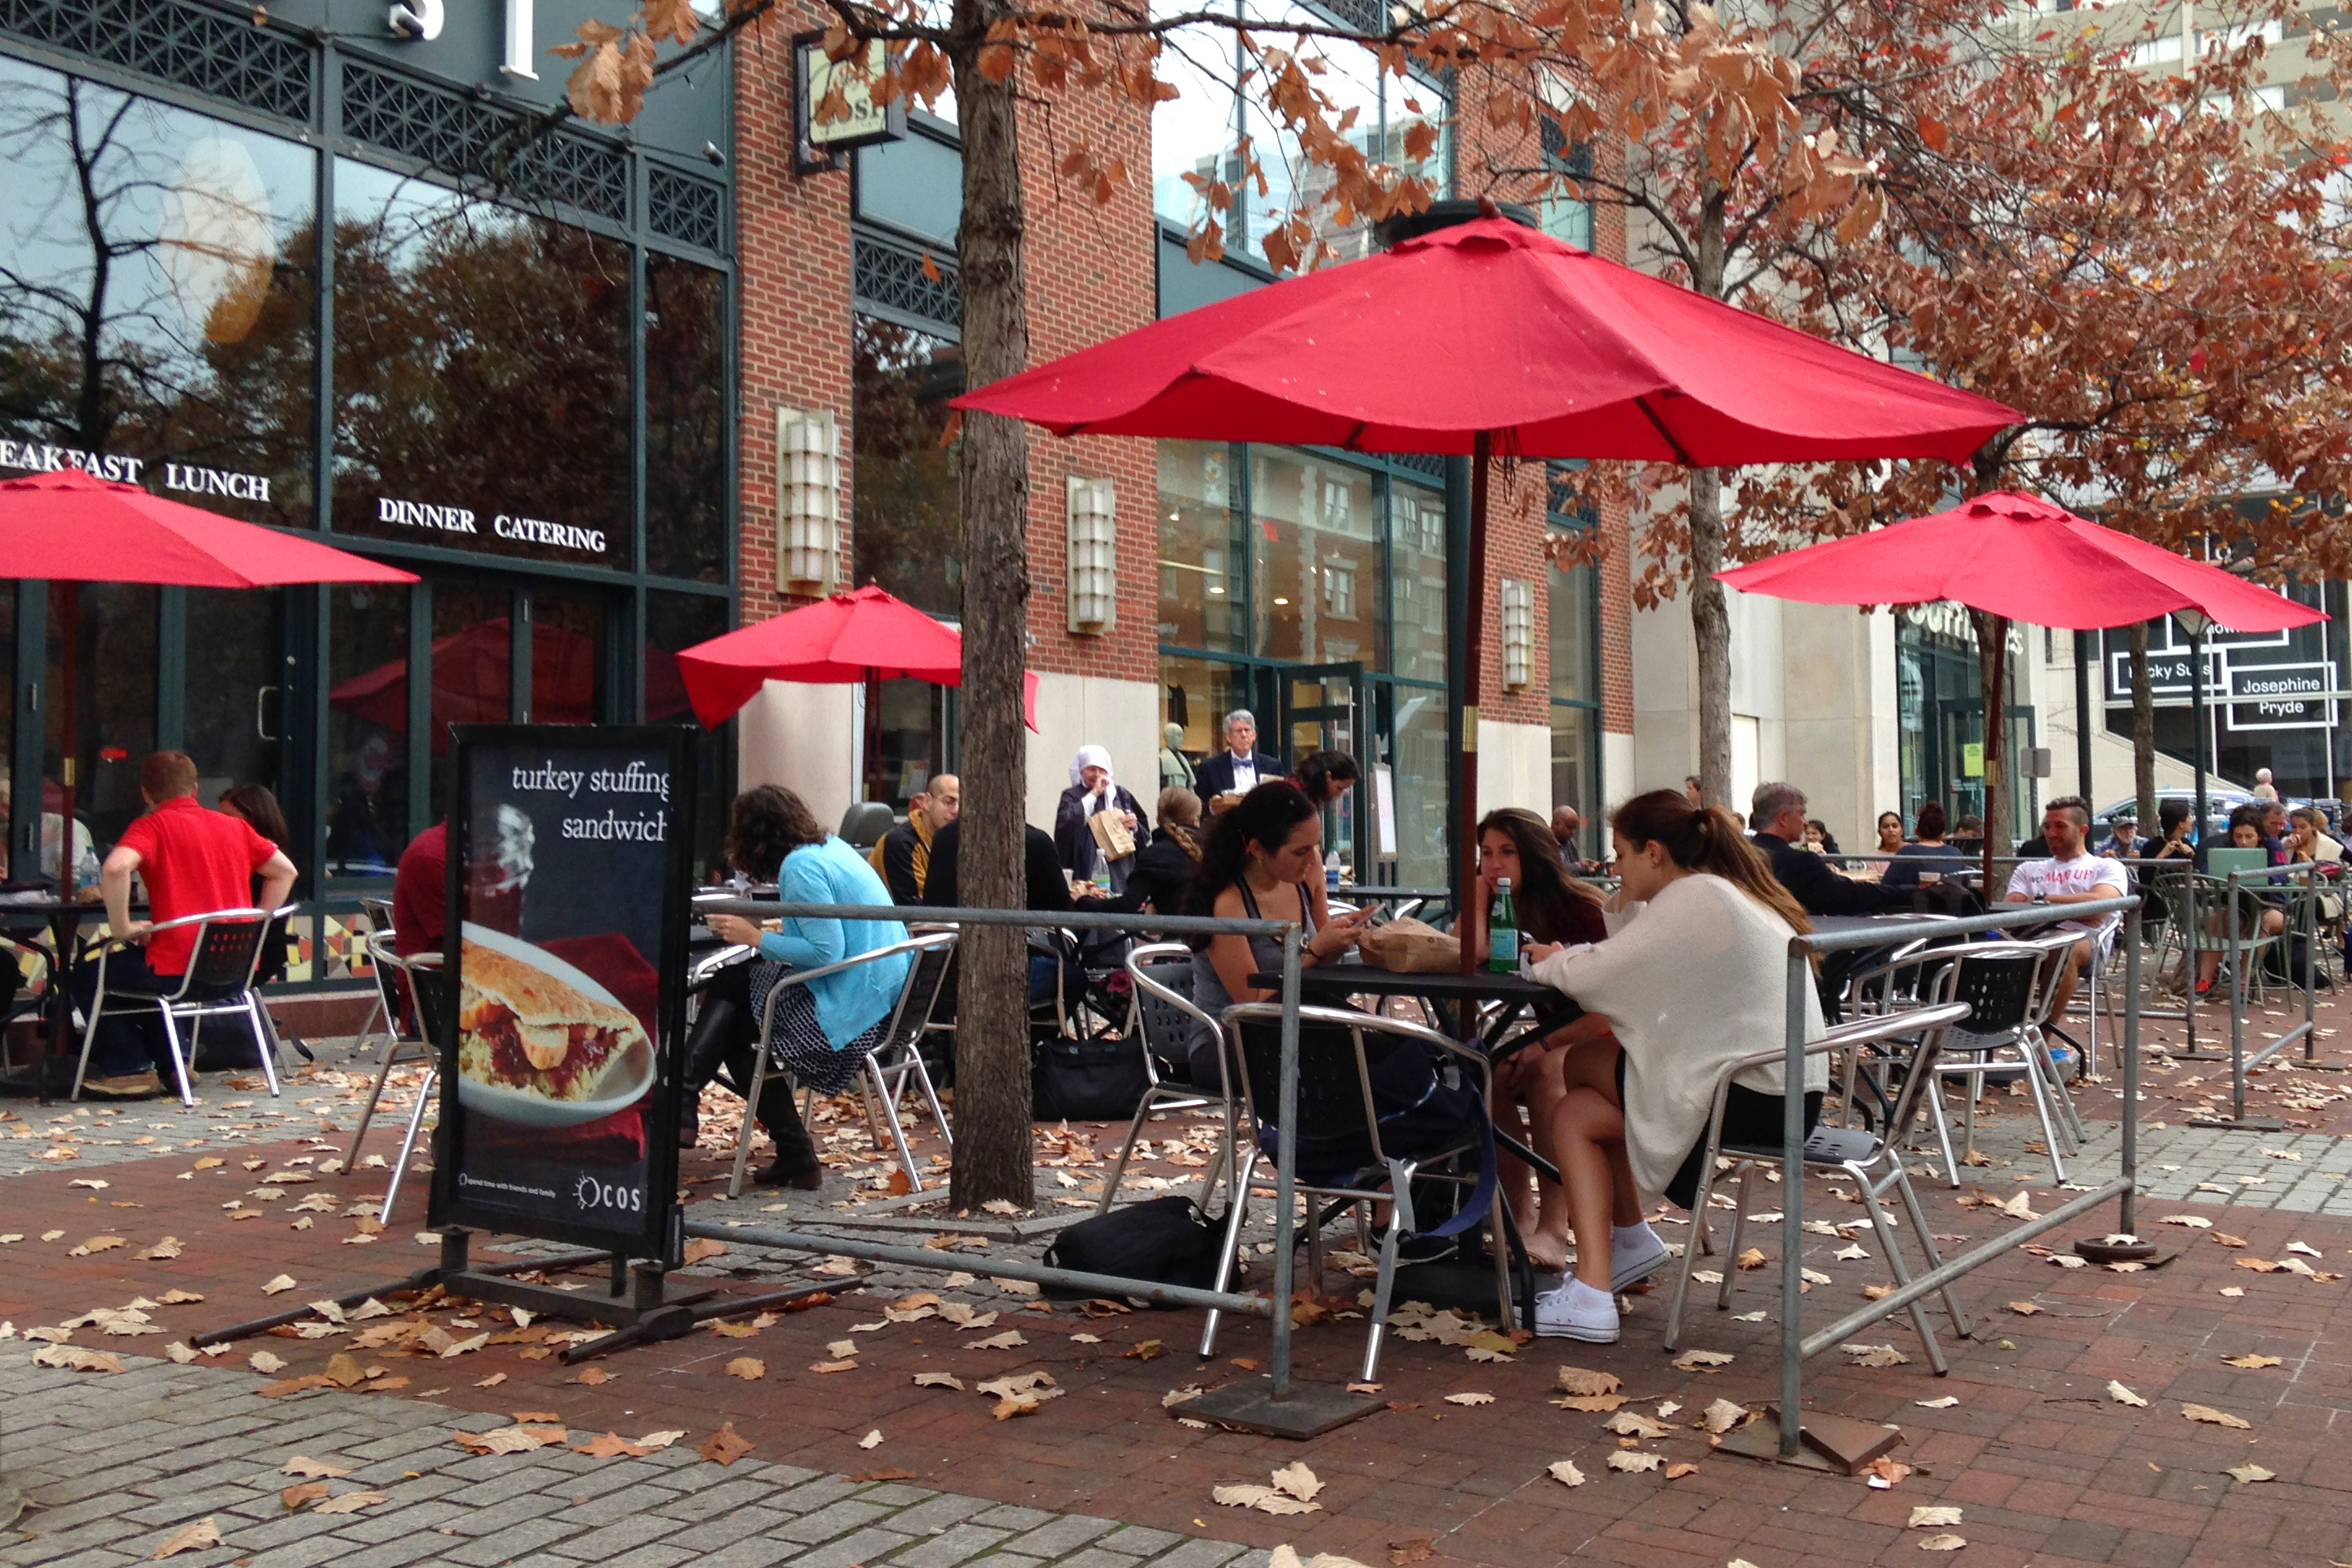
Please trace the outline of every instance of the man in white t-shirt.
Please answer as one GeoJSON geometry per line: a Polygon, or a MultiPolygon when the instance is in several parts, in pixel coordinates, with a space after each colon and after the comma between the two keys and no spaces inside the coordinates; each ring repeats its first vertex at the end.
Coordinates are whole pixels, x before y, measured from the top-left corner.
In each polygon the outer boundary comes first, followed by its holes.
{"type": "MultiPolygon", "coordinates": [[[[2130,892],[2127,873],[2119,861],[2090,853],[2085,846],[2090,817],[2088,803],[2078,796],[2053,799],[2046,808],[2042,827],[2043,839],[2053,853],[2048,858],[2023,862],[2014,870],[2005,897],[2007,902],[2059,904],[2088,903],[2125,896],[2130,892]]],[[[2094,921],[2062,922],[2059,929],[2087,933],[2075,946],[2063,974],[2059,978],[2052,1019],[2063,1018],[2094,951],[2094,921]]]]}

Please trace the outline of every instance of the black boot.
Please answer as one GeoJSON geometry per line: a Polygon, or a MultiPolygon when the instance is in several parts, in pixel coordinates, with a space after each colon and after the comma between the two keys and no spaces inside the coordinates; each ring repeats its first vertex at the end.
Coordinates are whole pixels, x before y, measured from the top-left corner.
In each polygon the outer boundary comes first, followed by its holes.
{"type": "Polygon", "coordinates": [[[738,1012],[733,1002],[723,998],[707,998],[688,1038],[685,1082],[689,1092],[697,1094],[714,1079],[732,1041],[738,1012]]]}

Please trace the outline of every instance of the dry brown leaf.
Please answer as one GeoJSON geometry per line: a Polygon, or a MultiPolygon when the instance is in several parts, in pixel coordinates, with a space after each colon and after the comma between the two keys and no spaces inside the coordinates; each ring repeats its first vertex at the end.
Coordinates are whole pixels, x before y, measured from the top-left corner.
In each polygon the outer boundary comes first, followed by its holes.
{"type": "Polygon", "coordinates": [[[1556,1387],[1563,1393],[1577,1396],[1598,1396],[1617,1394],[1622,1388],[1622,1381],[1618,1377],[1606,1372],[1563,1365],[1558,1370],[1556,1387]]]}
{"type": "Polygon", "coordinates": [[[960,1392],[964,1391],[966,1385],[952,1374],[942,1372],[913,1374],[912,1382],[917,1386],[945,1386],[960,1392]]]}
{"type": "Polygon", "coordinates": [[[121,1373],[125,1369],[112,1353],[97,1352],[64,1343],[51,1343],[36,1352],[32,1358],[34,1364],[47,1367],[85,1372],[121,1373]]]}
{"type": "Polygon", "coordinates": [[[209,1517],[183,1527],[164,1539],[150,1555],[150,1561],[165,1559],[183,1552],[221,1545],[221,1539],[215,1517],[209,1517]]]}
{"type": "Polygon", "coordinates": [[[1495,1396],[1488,1393],[1477,1392],[1460,1392],[1444,1396],[1446,1403],[1466,1406],[1483,1406],[1494,1403],[1495,1396]]]}
{"type": "Polygon", "coordinates": [[[598,1367],[591,1366],[582,1370],[571,1381],[577,1384],[593,1386],[600,1385],[614,1381],[614,1375],[598,1367]]]}
{"type": "Polygon", "coordinates": [[[1741,1270],[1753,1270],[1764,1268],[1769,1260],[1760,1249],[1751,1247],[1742,1250],[1735,1260],[1736,1266],[1741,1270]]]}
{"type": "Polygon", "coordinates": [[[1629,1402],[1631,1396],[1618,1394],[1591,1396],[1564,1396],[1549,1402],[1556,1407],[1583,1412],[1604,1413],[1616,1410],[1629,1402]]]}
{"type": "Polygon", "coordinates": [[[68,1250],[68,1256],[79,1257],[113,1249],[126,1245],[126,1239],[118,1236],[100,1235],[91,1237],[77,1247],[68,1250]]]}
{"type": "Polygon", "coordinates": [[[620,1437],[616,1432],[608,1431],[597,1437],[585,1445],[574,1446],[572,1451],[592,1458],[642,1457],[654,1450],[620,1437]]]}
{"type": "Polygon", "coordinates": [[[265,1295],[273,1295],[295,1289],[298,1283],[291,1276],[281,1273],[261,1286],[260,1292],[265,1295]]]}
{"type": "Polygon", "coordinates": [[[1275,1489],[1302,1501],[1311,1502],[1325,1485],[1303,1461],[1295,1462],[1273,1471],[1270,1479],[1275,1489]]]}
{"type": "Polygon", "coordinates": [[[681,1254],[683,1264],[690,1266],[724,1254],[729,1250],[725,1243],[707,1238],[696,1238],[687,1240],[681,1254]]]}
{"type": "Polygon", "coordinates": [[[1412,1564],[1424,1561],[1433,1554],[1434,1539],[1415,1537],[1391,1542],[1388,1546],[1388,1559],[1391,1568],[1408,1568],[1412,1564]]]}
{"type": "Polygon", "coordinates": [[[698,1451],[703,1458],[725,1467],[752,1451],[755,1445],[742,1438],[728,1422],[698,1451]]]}
{"type": "Polygon", "coordinates": [[[1572,1488],[1584,1484],[1585,1477],[1572,1461],[1564,1459],[1551,1463],[1547,1469],[1551,1478],[1564,1485],[1572,1488]]]}
{"type": "Polygon", "coordinates": [[[1653,1440],[1670,1436],[1673,1429],[1635,1410],[1619,1410],[1603,1423],[1604,1429],[1620,1436],[1653,1440]]]}
{"type": "Polygon", "coordinates": [[[167,1305],[199,1303],[206,1298],[201,1293],[175,1288],[165,1291],[157,1298],[159,1304],[167,1305]]]}
{"type": "Polygon", "coordinates": [[[2251,1429],[2252,1423],[2235,1416],[2201,1404],[2184,1404],[2182,1414],[2191,1421],[2236,1429],[2251,1429]]]}
{"type": "Polygon", "coordinates": [[[184,1244],[175,1237],[166,1236],[151,1248],[138,1254],[142,1260],[167,1260],[181,1257],[184,1244]]]}
{"type": "Polygon", "coordinates": [[[1002,1349],[1017,1348],[1027,1343],[1025,1336],[1016,1330],[1009,1330],[982,1339],[963,1341],[961,1348],[971,1349],[1002,1349]]]}
{"type": "Polygon", "coordinates": [[[2013,1301],[2007,1303],[2009,1310],[2020,1315],[2037,1315],[2044,1310],[2040,1306],[2032,1301],[2013,1301]]]}
{"type": "Polygon", "coordinates": [[[1702,1414],[1700,1423],[1708,1432],[1718,1435],[1728,1431],[1746,1418],[1748,1414],[1747,1408],[1727,1399],[1717,1398],[1709,1405],[1702,1414]]]}
{"type": "Polygon", "coordinates": [[[2224,1472],[2243,1484],[2251,1484],[2275,1479],[2275,1473],[2249,1460],[2237,1466],[2230,1468],[2224,1472]]]}
{"type": "Polygon", "coordinates": [[[282,1358],[267,1350],[253,1352],[247,1361],[252,1369],[265,1375],[273,1375],[282,1370],[287,1364],[282,1358]]]}
{"type": "Polygon", "coordinates": [[[2210,1239],[2222,1247],[2235,1249],[2246,1247],[2247,1243],[2244,1239],[2215,1230],[2210,1233],[2210,1239]]]}
{"type": "Polygon", "coordinates": [[[332,1490],[324,1480],[297,1484],[281,1490],[280,1496],[281,1504],[289,1513],[298,1511],[304,1504],[328,1497],[332,1490]]]}
{"type": "Polygon", "coordinates": [[[1664,1478],[1669,1480],[1677,1479],[1696,1473],[1700,1468],[1696,1463],[1685,1462],[1678,1462],[1668,1466],[1664,1471],[1664,1478]]]}
{"type": "Polygon", "coordinates": [[[1965,1539],[1958,1535],[1947,1533],[1927,1538],[1919,1543],[1921,1550],[1939,1552],[1961,1550],[1968,1544],[1965,1539]]]}
{"type": "Polygon", "coordinates": [[[1960,1507],[1952,1505],[1922,1505],[1914,1507],[1906,1522],[1906,1528],[1922,1528],[1952,1526],[1961,1522],[1963,1511],[1960,1507]]]}
{"type": "Polygon", "coordinates": [[[1155,1359],[1163,1353],[1164,1346],[1162,1341],[1156,1339],[1147,1339],[1137,1343],[1122,1353],[1122,1358],[1147,1361],[1155,1359]]]}
{"type": "Polygon", "coordinates": [[[2109,1380],[2106,1390],[2110,1398],[2119,1403],[2135,1407],[2145,1407],[2147,1402],[2118,1380],[2109,1380]]]}
{"type": "Polygon", "coordinates": [[[1908,1364],[1910,1358],[1889,1343],[1874,1345],[1849,1344],[1839,1347],[1848,1355],[1850,1367],[1882,1368],[1908,1364]]]}
{"type": "Polygon", "coordinates": [[[857,1444],[863,1449],[870,1449],[880,1445],[884,1440],[883,1435],[877,1427],[870,1430],[857,1444]]]}
{"type": "Polygon", "coordinates": [[[389,1494],[381,1491],[361,1490],[343,1494],[316,1504],[311,1512],[321,1514],[340,1514],[353,1513],[373,1505],[390,1500],[389,1494]]]}
{"type": "Polygon", "coordinates": [[[1735,1359],[1733,1354],[1701,1350],[1693,1350],[1683,1353],[1672,1363],[1677,1369],[1688,1372],[1711,1372],[1729,1364],[1735,1359]]]}
{"type": "MultiPolygon", "coordinates": [[[[808,1370],[822,1375],[828,1375],[857,1369],[859,1363],[854,1359],[836,1359],[810,1364],[808,1370]]],[[[748,1361],[752,1358],[738,1358],[748,1361]]]]}
{"type": "Polygon", "coordinates": [[[288,1459],[280,1468],[280,1474],[314,1479],[325,1479],[344,1477],[352,1474],[352,1469],[348,1467],[298,1455],[288,1459]]]}
{"type": "Polygon", "coordinates": [[[1888,1456],[1882,1456],[1864,1468],[1866,1484],[1875,1490],[1890,1490],[1912,1473],[1911,1467],[1888,1456]]]}
{"type": "Polygon", "coordinates": [[[2245,1369],[2259,1369],[2283,1365],[2283,1357],[2250,1354],[2221,1357],[2222,1362],[2226,1364],[2245,1369]]]}
{"type": "Polygon", "coordinates": [[[503,1454],[525,1452],[567,1441],[569,1434],[565,1427],[554,1425],[519,1424],[478,1433],[462,1430],[452,1431],[453,1439],[460,1446],[478,1454],[503,1454]]]}
{"type": "Polygon", "coordinates": [[[1626,1472],[1646,1472],[1657,1470],[1664,1462],[1663,1456],[1651,1452],[1619,1450],[1609,1455],[1606,1461],[1608,1469],[1626,1472]]]}
{"type": "Polygon", "coordinates": [[[750,1356],[739,1356],[727,1363],[723,1370],[725,1375],[747,1381],[758,1380],[764,1377],[767,1370],[763,1360],[750,1356]]]}
{"type": "Polygon", "coordinates": [[[1007,1398],[999,1401],[991,1408],[994,1420],[1001,1421],[1034,1414],[1040,1406],[1040,1401],[1034,1399],[1007,1398]]]}

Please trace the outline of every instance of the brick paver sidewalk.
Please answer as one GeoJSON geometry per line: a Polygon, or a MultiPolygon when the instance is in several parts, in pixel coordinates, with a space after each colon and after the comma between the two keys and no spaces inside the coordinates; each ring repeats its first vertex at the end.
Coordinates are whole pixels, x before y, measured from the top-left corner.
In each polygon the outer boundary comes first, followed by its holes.
{"type": "MultiPolygon", "coordinates": [[[[2352,1458],[2335,1438],[2352,1378],[2345,1274],[2352,1271],[2352,1222],[2249,1196],[2302,1189],[2301,1163],[2262,1155],[2278,1134],[2202,1134],[2163,1154],[2184,1194],[2145,1203],[2142,1227],[2176,1254],[2158,1269],[2120,1274],[2013,1252],[1962,1286],[1977,1339],[1945,1338],[1952,1376],[1929,1377],[1906,1322],[1863,1336],[1909,1359],[1874,1367],[1833,1352],[1807,1369],[1811,1406],[1901,1427],[1909,1474],[1892,1489],[1717,1455],[1693,1421],[1718,1397],[1758,1410],[1776,1390],[1777,1264],[1743,1273],[1728,1314],[1703,1291],[1683,1343],[1732,1356],[1717,1372],[1678,1371],[1658,1349],[1664,1295],[1636,1298],[1620,1346],[1538,1342],[1497,1364],[1433,1339],[1391,1343],[1381,1373],[1389,1410],[1305,1445],[1184,1426],[1171,1391],[1263,1375],[1264,1326],[1233,1326],[1211,1364],[1193,1360],[1199,1314],[1058,1311],[990,1284],[986,1259],[1018,1249],[1012,1224],[908,1215],[966,1241],[947,1255],[971,1277],[866,1274],[814,1310],[625,1353],[583,1374],[500,1310],[436,1308],[428,1318],[457,1354],[376,1337],[406,1314],[244,1342],[209,1367],[142,1360],[187,1332],[395,1276],[432,1260],[413,1238],[421,1207],[367,1244],[352,1206],[381,1191],[381,1172],[257,1186],[329,1154],[253,1112],[146,1106],[67,1127],[149,1120],[215,1128],[204,1149],[133,1145],[127,1126],[58,1145],[48,1123],[0,1124],[79,1154],[1,1180],[0,1311],[20,1332],[179,1288],[205,1301],[151,1310],[161,1336],[75,1329],[70,1344],[120,1355],[129,1372],[64,1374],[98,1420],[135,1406],[111,1390],[188,1382],[200,1400],[259,1411],[237,1499],[268,1488],[316,1410],[383,1412],[432,1455],[415,1479],[477,1482],[542,1461],[601,1480],[618,1470],[701,1478],[723,1472],[690,1454],[725,1422],[756,1446],[747,1464],[797,1467],[770,1487],[839,1485],[806,1478],[911,1470],[910,1488],[1201,1539],[1336,1552],[1363,1563],[1545,1564],[1573,1558],[1649,1564],[1913,1563],[1933,1535],[1963,1536],[1963,1563],[2323,1563],[2352,1560],[2352,1458]],[[446,1438],[458,1411],[481,1427],[551,1411],[574,1436],[684,1429],[689,1436],[649,1458],[465,1455],[446,1438]],[[1664,1437],[1619,1436],[1601,1411],[1559,1409],[1547,1398],[1562,1364],[1608,1371],[1664,1437]],[[1281,1517],[1215,1504],[1212,1491],[1302,1459],[1323,1484],[1314,1512],[1281,1517]],[[378,1374],[370,1395],[314,1388],[264,1401],[264,1375],[233,1368],[257,1350],[284,1361],[278,1377],[320,1370],[339,1350],[378,1374]],[[1046,1372],[1063,1393],[1003,1421],[981,1381],[1046,1372]],[[919,1288],[995,1321],[963,1329],[906,1297],[919,1288]],[[2226,1173],[2249,1158],[2281,1170],[2276,1186],[2244,1187],[2226,1173]],[[1908,1529],[1915,1508],[1958,1507],[1957,1525],[1908,1529]],[[1660,1468],[1624,1474],[1608,1465],[1621,1450],[1659,1457],[1660,1468]],[[270,1145],[223,1150],[239,1117],[270,1145]],[[1547,1469],[1565,1458],[1586,1478],[1570,1488],[1547,1469]],[[727,1373],[744,1355],[763,1364],[756,1379],[727,1373]],[[282,1271],[299,1293],[260,1293],[282,1271]],[[2192,1419],[2194,1405],[2247,1424],[2192,1419]],[[145,1258],[169,1234],[179,1256],[145,1258]],[[915,1384],[946,1371],[965,1387],[915,1384]],[[124,1245],[73,1253],[105,1234],[124,1245]]],[[[1931,1222],[1948,1249],[2014,1223],[1976,1199],[2058,1201],[2016,1104],[2000,1103],[1968,1191],[1925,1185],[1931,1222]]],[[[1823,1278],[1807,1302],[1825,1322],[1887,1276],[1857,1208],[1810,1182],[1802,1262],[1823,1278]]],[[[1299,1333],[1301,1376],[1335,1385],[1352,1376],[1365,1325],[1345,1314],[1299,1333]]],[[[700,1266],[725,1289],[751,1291],[813,1264],[737,1244],[700,1266]]],[[[132,1461],[177,1437],[142,1413],[92,1448],[132,1461]]],[[[851,1195],[836,1183],[814,1199],[784,1200],[792,1222],[882,1223],[836,1207],[851,1195]]],[[[1100,1172],[1079,1139],[1042,1191],[1080,1195],[1100,1172]]],[[[772,1222],[765,1194],[693,1207],[696,1217],[772,1222]]],[[[18,1561],[48,1561],[60,1513],[34,1513],[18,1561]]],[[[430,1540],[415,1561],[487,1562],[418,1518],[430,1540]]],[[[37,1479],[58,1469],[12,1436],[8,1465],[37,1479]]],[[[327,1537],[373,1527],[366,1510],[344,1525],[292,1515],[327,1537]]],[[[931,1542],[908,1539],[873,1559],[916,1563],[931,1542]]],[[[841,1174],[868,1195],[881,1181],[871,1157],[841,1174]]],[[[1334,1272],[1324,1283],[1344,1308],[1361,1281],[1334,1272]]],[[[1768,1219],[1749,1234],[1776,1254],[1781,1228],[1768,1219]]],[[[1169,1182],[1186,1176],[1181,1157],[1150,1167],[1169,1182]]],[[[152,1551],[157,1531],[109,1538],[152,1551]]],[[[922,1507],[890,1491],[864,1508],[922,1507]]],[[[2097,1178],[2095,1140],[2078,1179],[2097,1178]]]]}

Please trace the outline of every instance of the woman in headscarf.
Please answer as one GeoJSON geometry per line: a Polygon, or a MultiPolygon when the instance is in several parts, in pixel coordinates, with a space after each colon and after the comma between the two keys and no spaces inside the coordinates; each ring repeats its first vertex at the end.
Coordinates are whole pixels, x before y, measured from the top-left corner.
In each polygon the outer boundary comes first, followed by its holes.
{"type": "Polygon", "coordinates": [[[1108,880],[1113,894],[1124,893],[1127,876],[1136,860],[1134,852],[1110,860],[1097,842],[1090,822],[1097,815],[1108,811],[1125,827],[1138,852],[1150,842],[1150,824],[1136,797],[1114,781],[1111,756],[1104,747],[1080,746],[1069,768],[1071,783],[1058,800],[1054,832],[1056,858],[1073,881],[1108,880]]]}

